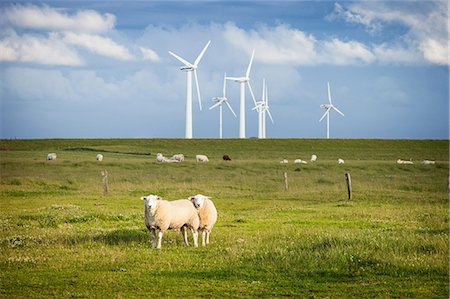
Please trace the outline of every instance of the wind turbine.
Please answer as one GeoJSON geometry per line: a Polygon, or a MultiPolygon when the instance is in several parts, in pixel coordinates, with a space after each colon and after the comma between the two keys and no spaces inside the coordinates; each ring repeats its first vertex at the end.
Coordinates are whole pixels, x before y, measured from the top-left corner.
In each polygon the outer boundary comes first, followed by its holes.
{"type": "Polygon", "coordinates": [[[329,139],[329,132],[330,122],[329,124],[330,113],[331,109],[335,110],[338,113],[343,116],[344,116],[344,114],[332,104],[332,102],[330,90],[330,86],[329,82],[327,82],[328,88],[328,94],[329,104],[324,104],[320,105],[320,107],[326,109],[326,111],[319,121],[320,123],[324,118],[326,115],[327,119],[327,139],[329,139]]]}
{"type": "Polygon", "coordinates": [[[181,57],[170,51],[169,53],[185,65],[179,69],[186,72],[187,76],[187,85],[186,108],[186,119],[185,138],[190,139],[192,138],[192,73],[194,74],[197,92],[199,107],[201,111],[202,109],[201,102],[201,98],[198,80],[197,74],[196,70],[201,59],[209,45],[211,41],[208,41],[203,49],[194,62],[194,64],[192,64],[186,60],[181,57]]]}
{"type": "Polygon", "coordinates": [[[266,111],[273,124],[274,122],[272,116],[269,109],[268,102],[268,93],[267,86],[265,83],[265,79],[263,79],[263,83],[262,100],[256,103],[256,106],[251,110],[256,110],[258,113],[258,138],[266,138],[266,111]]]}
{"type": "Polygon", "coordinates": [[[225,72],[224,78],[223,89],[223,93],[222,97],[215,97],[211,100],[215,101],[215,105],[214,103],[209,109],[210,110],[218,106],[219,106],[219,138],[222,139],[222,109],[223,103],[225,103],[234,116],[237,117],[235,113],[232,108],[228,102],[228,100],[226,97],[226,74],[225,72]]]}
{"type": "Polygon", "coordinates": [[[253,100],[256,107],[256,101],[250,84],[250,80],[249,76],[255,52],[255,50],[253,50],[251,58],[246,72],[245,76],[241,77],[226,77],[227,80],[232,80],[238,83],[240,83],[240,121],[239,134],[239,138],[245,138],[245,84],[247,84],[253,100]]]}

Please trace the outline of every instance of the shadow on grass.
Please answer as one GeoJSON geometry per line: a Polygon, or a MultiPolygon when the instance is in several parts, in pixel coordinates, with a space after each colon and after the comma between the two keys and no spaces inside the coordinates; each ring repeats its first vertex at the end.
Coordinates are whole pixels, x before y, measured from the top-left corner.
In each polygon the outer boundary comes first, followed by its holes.
{"type": "Polygon", "coordinates": [[[105,232],[100,233],[93,236],[86,235],[68,236],[63,239],[63,243],[67,245],[79,245],[84,243],[88,243],[92,242],[97,243],[103,243],[109,245],[116,245],[136,243],[145,243],[149,241],[150,237],[147,230],[139,229],[117,229],[117,230],[105,232]]]}

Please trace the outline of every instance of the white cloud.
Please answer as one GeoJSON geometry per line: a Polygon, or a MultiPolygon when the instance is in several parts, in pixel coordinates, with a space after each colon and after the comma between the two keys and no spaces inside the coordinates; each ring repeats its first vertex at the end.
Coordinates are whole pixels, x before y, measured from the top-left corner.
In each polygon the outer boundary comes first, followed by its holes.
{"type": "Polygon", "coordinates": [[[100,55],[117,59],[124,60],[129,60],[133,58],[133,57],[126,48],[116,43],[109,38],[100,36],[83,33],[78,34],[71,32],[65,32],[62,39],[65,43],[80,46],[100,55]]]}
{"type": "Polygon", "coordinates": [[[79,10],[74,14],[70,15],[62,9],[53,8],[46,5],[42,6],[38,6],[29,4],[31,5],[13,5],[2,10],[0,14],[1,23],[8,24],[16,27],[32,29],[64,31],[89,32],[97,33],[106,32],[114,28],[116,20],[114,15],[106,13],[102,15],[95,11],[91,10],[79,10]]]}
{"type": "Polygon", "coordinates": [[[364,44],[354,41],[345,42],[335,38],[331,40],[323,42],[323,47],[324,51],[322,57],[326,63],[334,64],[339,65],[354,64],[363,63],[372,63],[376,59],[374,55],[364,44]]]}
{"type": "MultiPolygon", "coordinates": [[[[406,48],[413,52],[420,52],[425,60],[431,63],[445,65],[449,63],[448,58],[448,54],[449,50],[448,45],[450,23],[448,21],[448,3],[445,1],[424,1],[414,2],[413,6],[410,1],[404,2],[364,2],[350,3],[345,9],[339,4],[335,4],[335,11],[328,17],[331,19],[342,18],[347,22],[361,24],[367,28],[370,32],[381,32],[383,27],[389,24],[399,24],[406,27],[407,31],[405,35],[399,38],[408,44],[406,48]]],[[[395,52],[404,51],[405,47],[401,48],[395,52]]],[[[414,53],[407,56],[414,56],[414,53]]]]}
{"type": "Polygon", "coordinates": [[[157,53],[151,49],[143,47],[139,47],[139,48],[141,52],[142,58],[145,60],[155,61],[159,61],[160,59],[157,53]]]}
{"type": "Polygon", "coordinates": [[[69,47],[52,33],[47,37],[28,35],[27,34],[20,36],[13,31],[12,31],[0,41],[0,61],[15,61],[35,63],[47,65],[55,65],[76,66],[83,65],[83,61],[74,50],[69,47]]]}

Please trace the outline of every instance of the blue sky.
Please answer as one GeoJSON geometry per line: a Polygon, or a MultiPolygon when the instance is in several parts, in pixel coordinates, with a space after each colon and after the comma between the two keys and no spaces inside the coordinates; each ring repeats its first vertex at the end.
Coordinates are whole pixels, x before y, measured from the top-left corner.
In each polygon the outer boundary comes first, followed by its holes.
{"type": "MultiPolygon", "coordinates": [[[[257,101],[261,96],[263,77],[268,81],[270,107],[275,123],[267,123],[267,138],[323,138],[326,134],[326,122],[318,122],[324,112],[319,105],[327,102],[327,82],[330,82],[333,102],[345,115],[332,114],[330,136],[336,138],[449,138],[448,7],[446,1],[181,1],[1,1],[0,6],[0,66],[1,138],[112,138],[117,137],[184,138],[186,84],[185,74],[179,70],[180,63],[167,52],[172,51],[192,62],[208,40],[212,41],[198,68],[203,107],[199,112],[195,91],[193,101],[193,138],[218,138],[218,110],[208,110],[212,97],[221,95],[223,73],[233,76],[244,75],[253,47],[256,51],[250,78],[257,101]]],[[[237,138],[239,130],[238,119],[224,109],[224,138],[237,138]]],[[[257,117],[247,91],[247,136],[257,136],[257,117]]],[[[234,111],[239,111],[239,86],[233,82],[227,82],[227,94],[234,111]]]]}

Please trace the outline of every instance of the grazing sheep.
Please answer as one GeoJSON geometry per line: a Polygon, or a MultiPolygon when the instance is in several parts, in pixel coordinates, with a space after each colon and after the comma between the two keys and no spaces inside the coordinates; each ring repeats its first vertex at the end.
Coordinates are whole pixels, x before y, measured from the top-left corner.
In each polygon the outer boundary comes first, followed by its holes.
{"type": "Polygon", "coordinates": [[[231,159],[229,155],[223,155],[223,160],[226,161],[231,161],[231,159]]]}
{"type": "Polygon", "coordinates": [[[296,159],[295,161],[294,159],[294,164],[307,164],[307,162],[301,159],[296,159]]]}
{"type": "Polygon", "coordinates": [[[156,160],[158,162],[165,162],[163,161],[167,159],[160,153],[157,153],[156,160]]]}
{"type": "Polygon", "coordinates": [[[47,160],[56,160],[57,156],[56,153],[49,153],[47,156],[47,160]]]}
{"type": "Polygon", "coordinates": [[[398,159],[397,162],[397,164],[414,164],[412,161],[408,160],[406,160],[398,159]]]}
{"type": "Polygon", "coordinates": [[[343,164],[346,162],[344,160],[339,158],[338,160],[338,164],[343,164]]]}
{"type": "Polygon", "coordinates": [[[317,155],[313,154],[311,157],[311,162],[316,162],[317,160],[317,155]]]}
{"type": "Polygon", "coordinates": [[[97,154],[96,159],[98,161],[102,161],[103,159],[103,155],[101,154],[97,154]]]}
{"type": "Polygon", "coordinates": [[[209,160],[207,156],[205,155],[196,155],[196,161],[199,162],[209,162],[209,160]]]}
{"type": "Polygon", "coordinates": [[[185,158],[183,154],[177,154],[173,155],[170,159],[171,160],[180,162],[184,161],[185,158]]]}
{"type": "Polygon", "coordinates": [[[282,159],[284,160],[280,161],[280,164],[288,164],[288,160],[287,159],[282,159]]]}
{"type": "Polygon", "coordinates": [[[425,160],[421,161],[421,164],[424,165],[428,165],[435,164],[435,161],[425,160]]]}
{"type": "Polygon", "coordinates": [[[140,198],[144,201],[144,208],[145,224],[152,235],[152,247],[159,249],[161,248],[162,237],[165,231],[169,229],[180,229],[182,234],[185,245],[188,246],[188,242],[186,228],[191,230],[193,237],[194,247],[198,247],[198,237],[199,217],[197,211],[190,201],[185,199],[172,201],[163,200],[162,198],[156,195],[149,195],[140,198]],[[159,230],[158,235],[158,241],[156,245],[156,230],[159,230]]]}
{"type": "Polygon", "coordinates": [[[217,220],[217,211],[214,204],[211,200],[211,198],[200,194],[189,197],[197,211],[199,216],[200,222],[199,230],[201,230],[202,234],[202,246],[209,244],[209,239],[211,231],[213,227],[217,220]]]}

